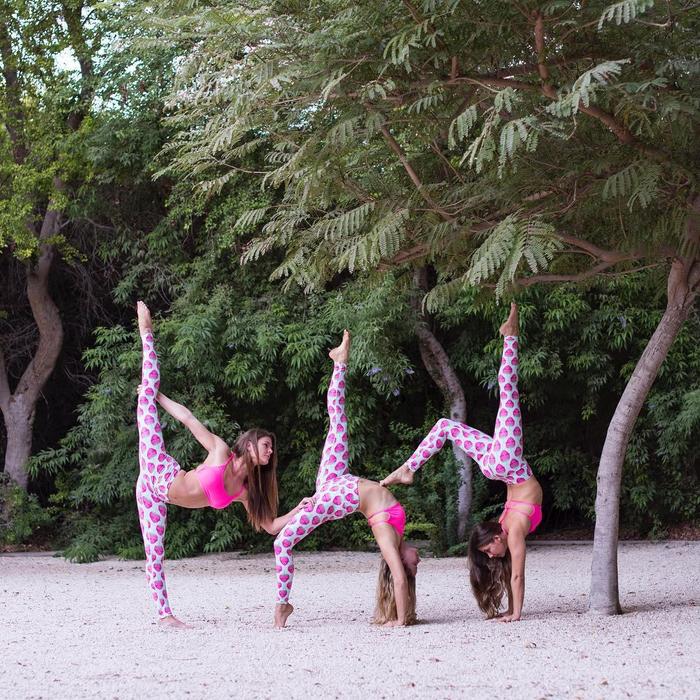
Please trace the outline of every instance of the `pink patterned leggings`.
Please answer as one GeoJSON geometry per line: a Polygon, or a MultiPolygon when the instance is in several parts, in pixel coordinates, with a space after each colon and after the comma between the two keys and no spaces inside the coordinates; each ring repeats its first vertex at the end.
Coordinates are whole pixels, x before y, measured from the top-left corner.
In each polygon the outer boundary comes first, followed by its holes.
{"type": "Polygon", "coordinates": [[[523,455],[522,425],[517,386],[518,354],[517,336],[506,336],[498,378],[500,393],[500,400],[493,438],[470,426],[448,419],[440,419],[405,463],[411,471],[416,471],[449,440],[466,452],[479,466],[483,474],[490,479],[503,481],[508,484],[518,484],[527,481],[533,474],[523,455]]]}
{"type": "Polygon", "coordinates": [[[314,502],[295,515],[277,536],[274,545],[277,580],[277,603],[282,604],[288,602],[293,580],[294,568],[292,550],[295,545],[325,521],[340,519],[356,511],[359,507],[358,478],[348,473],[348,447],[347,420],[344,410],[345,400],[345,364],[335,364],[327,395],[327,404],[330,423],[317,476],[314,502]]]}
{"type": "Polygon", "coordinates": [[[138,398],[137,421],[139,436],[139,462],[140,472],[136,484],[136,498],[141,529],[145,548],[147,581],[160,618],[173,614],[169,604],[163,567],[164,553],[164,540],[167,518],[166,502],[168,490],[180,468],[176,460],[166,453],[157,411],[156,401],[160,380],[157,356],[155,352],[153,336],[150,332],[141,336],[143,351],[141,384],[138,398]]]}

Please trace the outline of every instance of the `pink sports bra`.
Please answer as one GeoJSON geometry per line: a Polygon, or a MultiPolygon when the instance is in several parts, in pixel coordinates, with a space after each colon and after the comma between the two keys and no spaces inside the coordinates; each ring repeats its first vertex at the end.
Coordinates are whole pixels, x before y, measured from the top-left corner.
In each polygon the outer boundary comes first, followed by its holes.
{"type": "Polygon", "coordinates": [[[245,483],[238,492],[232,495],[226,491],[224,483],[224,475],[226,468],[234,456],[232,453],[226,463],[222,465],[200,465],[195,472],[209,504],[213,508],[218,509],[222,509],[226,507],[236,500],[246,488],[245,483]]]}
{"type": "Polygon", "coordinates": [[[400,537],[402,537],[405,529],[406,519],[406,514],[401,504],[398,502],[389,508],[378,511],[367,517],[368,522],[376,516],[386,513],[388,516],[386,520],[381,520],[374,522],[375,525],[381,522],[385,522],[392,526],[400,537]]]}

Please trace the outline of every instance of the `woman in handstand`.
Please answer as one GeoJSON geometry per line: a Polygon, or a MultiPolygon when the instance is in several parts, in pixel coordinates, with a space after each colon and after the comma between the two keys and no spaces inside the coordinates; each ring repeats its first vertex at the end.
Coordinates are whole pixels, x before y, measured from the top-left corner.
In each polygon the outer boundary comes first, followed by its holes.
{"type": "Polygon", "coordinates": [[[289,521],[276,538],[274,548],[276,559],[277,585],[277,602],[274,618],[275,627],[284,627],[293,607],[289,602],[294,572],[292,548],[324,522],[343,518],[357,511],[365,516],[379,546],[383,558],[380,567],[374,623],[392,626],[408,625],[415,623],[415,577],[420,559],[416,548],[406,544],[403,539],[406,517],[402,506],[391,493],[376,482],[354,476],[348,472],[348,443],[347,420],[344,409],[345,401],[345,376],[350,344],[349,332],[345,331],[341,345],[329,353],[334,365],[327,396],[327,404],[330,424],[316,481],[316,491],[309,504],[289,521]]]}
{"type": "Polygon", "coordinates": [[[523,456],[522,424],[517,386],[518,380],[518,307],[513,303],[507,320],[499,329],[504,338],[504,348],[498,377],[500,400],[493,438],[467,425],[448,419],[440,419],[407,462],[380,483],[384,485],[412,483],[415,472],[449,440],[459,447],[478,464],[483,474],[489,479],[503,481],[507,486],[507,497],[503,512],[498,522],[483,522],[473,528],[468,547],[471,585],[480,608],[487,616],[505,622],[517,621],[521,618],[524,598],[526,536],[534,531],[542,520],[542,489],[523,456]],[[508,611],[502,615],[498,613],[505,592],[508,597],[508,611]]]}
{"type": "Polygon", "coordinates": [[[221,509],[236,501],[243,503],[252,527],[276,535],[292,517],[307,503],[307,498],[285,516],[276,517],[278,501],[276,474],[275,436],[271,433],[260,429],[251,429],[242,434],[230,449],[223,439],[213,434],[185,407],[159,392],[160,375],[157,356],[155,351],[150,312],[144,303],[139,301],[137,305],[138,324],[143,348],[141,381],[138,394],[137,422],[139,435],[139,476],[136,483],[136,498],[141,529],[145,547],[147,581],[162,624],[178,627],[186,626],[174,616],[169,603],[163,567],[165,534],[168,503],[188,508],[210,508],[221,509]],[[188,428],[207,453],[207,457],[196,469],[185,471],[165,450],[156,403],[188,428]]]}

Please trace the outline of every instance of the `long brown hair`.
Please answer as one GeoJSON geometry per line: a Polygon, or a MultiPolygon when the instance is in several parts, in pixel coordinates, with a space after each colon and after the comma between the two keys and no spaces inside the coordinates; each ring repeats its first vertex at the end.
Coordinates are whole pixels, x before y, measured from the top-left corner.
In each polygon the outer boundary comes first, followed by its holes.
{"type": "Polygon", "coordinates": [[[246,474],[247,497],[248,505],[247,513],[249,521],[256,531],[261,531],[262,523],[276,518],[278,505],[278,493],[276,472],[277,464],[276,437],[273,433],[258,428],[254,428],[246,431],[238,437],[233,446],[232,451],[236,458],[242,459],[246,474]],[[272,442],[272,455],[267,465],[259,464],[258,441],[266,437],[270,438],[272,442]],[[250,444],[256,456],[258,464],[254,462],[247,448],[250,444]]]}
{"type": "Polygon", "coordinates": [[[498,535],[504,536],[500,523],[494,522],[482,522],[474,527],[471,534],[468,547],[468,555],[470,579],[471,586],[479,607],[489,619],[498,615],[504,594],[508,595],[509,600],[512,599],[511,582],[511,558],[508,549],[503,557],[489,558],[480,548],[486,546],[498,535]]]}
{"type": "MultiPolygon", "coordinates": [[[[382,557],[380,565],[376,593],[376,601],[375,610],[372,620],[373,624],[381,624],[398,619],[394,589],[393,577],[386,561],[382,557]]],[[[408,602],[405,625],[412,625],[416,623],[416,587],[415,576],[404,567],[406,572],[408,587],[408,602]]]]}

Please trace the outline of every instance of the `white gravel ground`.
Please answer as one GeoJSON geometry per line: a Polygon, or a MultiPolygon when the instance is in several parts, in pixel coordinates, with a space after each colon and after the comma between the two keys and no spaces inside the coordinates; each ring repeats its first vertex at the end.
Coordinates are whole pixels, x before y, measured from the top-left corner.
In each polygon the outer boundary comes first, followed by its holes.
{"type": "Polygon", "coordinates": [[[631,698],[700,699],[700,614],[699,601],[700,543],[622,544],[620,551],[620,594],[627,615],[605,618],[586,614],[591,545],[529,545],[525,620],[509,625],[482,620],[470,595],[463,559],[424,559],[419,568],[418,587],[420,625],[404,629],[380,629],[370,626],[378,554],[367,553],[301,553],[296,556],[297,573],[292,598],[296,608],[285,631],[275,631],[271,624],[274,600],[273,557],[230,554],[167,562],[169,593],[176,614],[196,626],[190,630],[163,630],[155,624],[141,564],[111,559],[88,565],[74,565],[56,557],[33,555],[0,555],[0,698],[320,698],[631,698]]]}

